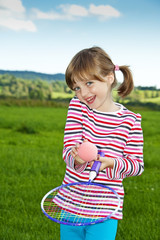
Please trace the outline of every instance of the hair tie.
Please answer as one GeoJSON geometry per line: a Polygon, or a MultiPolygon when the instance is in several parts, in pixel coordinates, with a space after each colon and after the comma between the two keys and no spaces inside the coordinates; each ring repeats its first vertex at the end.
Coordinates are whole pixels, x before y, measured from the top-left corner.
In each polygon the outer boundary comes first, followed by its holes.
{"type": "Polygon", "coordinates": [[[115,71],[119,71],[120,69],[118,65],[115,65],[115,71]]]}

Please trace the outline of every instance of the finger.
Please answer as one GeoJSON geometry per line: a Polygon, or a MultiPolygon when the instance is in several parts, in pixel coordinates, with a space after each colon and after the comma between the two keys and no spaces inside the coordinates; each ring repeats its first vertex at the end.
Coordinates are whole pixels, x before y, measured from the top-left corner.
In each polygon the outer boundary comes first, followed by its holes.
{"type": "Polygon", "coordinates": [[[75,147],[77,151],[80,146],[79,142],[78,144],[77,142],[75,146],[75,147]]]}
{"type": "Polygon", "coordinates": [[[90,161],[92,162],[89,162],[91,169],[94,163],[94,161],[90,161]]]}
{"type": "Polygon", "coordinates": [[[74,158],[78,155],[76,154],[75,154],[72,150],[71,152],[71,156],[74,158]]]}
{"type": "Polygon", "coordinates": [[[100,154],[98,154],[97,157],[97,161],[100,161],[100,154]]]}
{"type": "Polygon", "coordinates": [[[75,157],[78,153],[75,147],[74,146],[71,150],[71,155],[75,157]]]}

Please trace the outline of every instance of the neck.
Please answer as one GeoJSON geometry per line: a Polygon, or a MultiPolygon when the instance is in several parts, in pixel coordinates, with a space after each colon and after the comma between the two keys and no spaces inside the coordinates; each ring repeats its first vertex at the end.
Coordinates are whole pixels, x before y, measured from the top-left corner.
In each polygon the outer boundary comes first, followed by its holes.
{"type": "Polygon", "coordinates": [[[112,99],[107,106],[106,108],[106,112],[114,112],[119,110],[119,107],[116,105],[115,104],[112,99]]]}
{"type": "Polygon", "coordinates": [[[106,105],[101,108],[101,107],[98,109],[96,109],[102,112],[115,112],[119,110],[119,107],[114,103],[112,99],[110,99],[107,104],[108,105],[106,105]]]}

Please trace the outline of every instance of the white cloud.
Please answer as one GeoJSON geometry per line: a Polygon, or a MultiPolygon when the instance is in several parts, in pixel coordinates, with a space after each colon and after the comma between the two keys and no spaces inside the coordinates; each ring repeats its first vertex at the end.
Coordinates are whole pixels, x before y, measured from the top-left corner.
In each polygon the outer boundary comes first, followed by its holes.
{"type": "Polygon", "coordinates": [[[64,4],[62,5],[60,5],[60,7],[65,14],[69,16],[84,17],[88,15],[88,10],[85,8],[81,6],[73,4],[74,5],[64,4]]]}
{"type": "Polygon", "coordinates": [[[10,10],[14,12],[25,12],[25,8],[23,6],[21,2],[21,0],[0,0],[0,9],[6,9],[10,10]]]}
{"type": "Polygon", "coordinates": [[[32,12],[35,18],[39,19],[58,20],[74,20],[80,17],[83,17],[88,15],[88,12],[84,7],[77,5],[62,4],[57,8],[61,10],[60,13],[55,11],[43,12],[38,9],[32,9],[32,12]]]}
{"type": "Polygon", "coordinates": [[[120,15],[120,12],[111,6],[107,5],[102,5],[96,6],[93,4],[91,4],[89,8],[89,13],[95,15],[95,16],[99,16],[101,20],[102,18],[103,20],[113,17],[120,17],[121,13],[120,15]]]}
{"type": "Polygon", "coordinates": [[[33,13],[35,18],[40,19],[59,20],[74,20],[85,17],[98,17],[98,19],[103,20],[101,19],[105,20],[109,18],[118,17],[122,16],[121,15],[119,11],[112,7],[108,5],[103,5],[95,6],[94,4],[90,4],[89,8],[88,9],[82,6],[73,4],[72,5],[68,4],[63,4],[58,7],[61,11],[59,12],[57,11],[43,12],[37,9],[32,9],[33,13]]]}
{"type": "Polygon", "coordinates": [[[33,18],[34,17],[38,19],[42,19],[46,20],[44,19],[48,20],[46,19],[51,20],[63,19],[65,18],[61,15],[53,11],[47,12],[43,12],[38,9],[33,8],[32,11],[33,18]]]}
{"type": "Polygon", "coordinates": [[[0,27],[2,27],[10,29],[15,31],[19,31],[22,30],[34,32],[36,31],[36,27],[32,21],[25,18],[25,9],[23,5],[22,4],[21,0],[0,0],[0,27]]]}
{"type": "Polygon", "coordinates": [[[36,31],[36,28],[32,21],[28,20],[22,20],[10,17],[9,18],[3,19],[0,18],[0,26],[6,27],[6,28],[17,31],[22,30],[24,30],[34,32],[36,31]]]}
{"type": "MultiPolygon", "coordinates": [[[[81,19],[81,18],[92,17],[98,18],[100,20],[106,20],[109,18],[120,17],[120,12],[114,8],[108,5],[99,5],[97,6],[93,4],[90,4],[88,8],[85,7],[80,5],[72,4],[62,4],[58,6],[56,10],[53,10],[48,12],[44,12],[38,9],[31,9],[32,13],[32,16],[37,19],[50,20],[64,20],[71,21],[81,19]]],[[[16,31],[24,30],[27,31],[34,32],[37,30],[35,24],[31,20],[27,18],[26,14],[26,10],[22,3],[22,0],[0,0],[0,27],[2,27],[10,29],[16,31]]]]}

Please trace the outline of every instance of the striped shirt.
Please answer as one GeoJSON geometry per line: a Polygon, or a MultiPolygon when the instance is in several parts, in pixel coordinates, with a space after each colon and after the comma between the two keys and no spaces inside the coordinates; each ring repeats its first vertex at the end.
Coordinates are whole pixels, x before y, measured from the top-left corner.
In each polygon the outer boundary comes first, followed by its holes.
{"type": "MultiPolygon", "coordinates": [[[[119,195],[121,199],[121,206],[118,212],[111,218],[122,219],[122,215],[124,192],[122,181],[127,177],[141,175],[144,169],[143,158],[143,135],[141,125],[141,116],[130,111],[120,104],[116,103],[119,107],[118,112],[100,112],[94,109],[90,109],[87,105],[79,101],[78,97],[74,97],[71,101],[69,106],[64,136],[64,141],[63,158],[66,163],[66,171],[63,183],[64,184],[81,181],[87,182],[89,180],[90,164],[86,163],[81,165],[75,165],[74,159],[71,155],[71,148],[77,143],[81,143],[85,139],[96,145],[99,150],[103,151],[106,157],[114,158],[114,165],[113,169],[107,168],[99,173],[94,182],[109,186],[115,190],[119,195]]],[[[110,208],[114,207],[110,198],[110,208]]]]}

